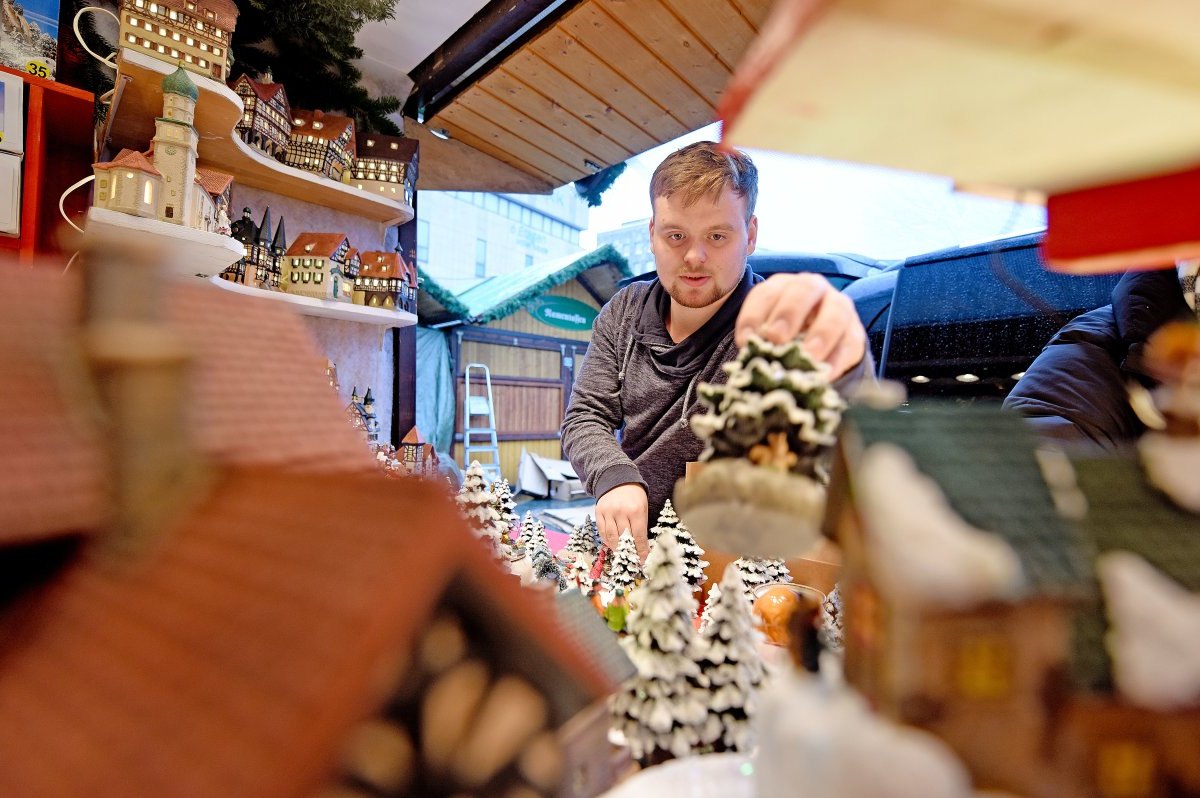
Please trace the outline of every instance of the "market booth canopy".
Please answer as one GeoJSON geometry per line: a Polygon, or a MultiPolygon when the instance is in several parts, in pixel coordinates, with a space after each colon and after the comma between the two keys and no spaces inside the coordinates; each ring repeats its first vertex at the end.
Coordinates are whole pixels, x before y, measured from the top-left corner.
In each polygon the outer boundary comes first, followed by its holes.
{"type": "Polygon", "coordinates": [[[1200,55],[1194,36],[1200,28],[1200,4],[1185,0],[1147,0],[1134,6],[1115,0],[1059,0],[781,0],[723,98],[720,111],[728,144],[808,154],[948,176],[964,187],[997,186],[1049,195],[1046,249],[1050,265],[1075,271],[1167,265],[1181,255],[1200,254],[1200,137],[1200,55]],[[1174,174],[1174,180],[1144,180],[1174,174]],[[1142,215],[1131,225],[1129,212],[1142,215]]]}
{"type": "MultiPolygon", "coordinates": [[[[579,179],[713,122],[723,91],[770,9],[773,0],[511,0],[485,4],[449,0],[448,6],[479,10],[414,69],[397,61],[414,83],[404,110],[406,133],[421,140],[421,189],[545,192],[579,179]]],[[[412,14],[399,6],[394,20],[365,29],[360,41],[367,55],[362,66],[369,78],[387,71],[389,30],[405,26],[412,14]]],[[[430,18],[435,37],[445,35],[430,18]]],[[[417,16],[432,16],[432,10],[417,10],[417,16]]]]}

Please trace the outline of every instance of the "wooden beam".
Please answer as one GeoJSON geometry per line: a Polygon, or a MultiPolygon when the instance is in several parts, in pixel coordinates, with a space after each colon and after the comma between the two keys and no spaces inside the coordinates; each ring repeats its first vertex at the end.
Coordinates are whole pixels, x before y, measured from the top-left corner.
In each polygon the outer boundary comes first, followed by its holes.
{"type": "Polygon", "coordinates": [[[733,70],[741,61],[757,33],[757,28],[728,0],[663,0],[680,21],[715,52],[720,60],[729,70],[733,70]]]}
{"type": "Polygon", "coordinates": [[[461,141],[443,139],[433,135],[428,128],[406,118],[404,128],[406,134],[420,141],[420,173],[417,187],[422,190],[450,190],[547,194],[560,184],[558,180],[542,173],[535,174],[519,166],[502,161],[461,141]]]}
{"type": "Polygon", "coordinates": [[[548,153],[520,139],[513,137],[509,132],[466,108],[453,104],[441,112],[432,123],[446,128],[455,138],[502,161],[535,174],[546,176],[557,184],[571,182],[579,177],[583,170],[576,170],[548,153]]]}
{"type": "Polygon", "coordinates": [[[676,138],[691,131],[638,88],[559,25],[529,45],[535,53],[580,84],[589,87],[603,102],[615,109],[652,137],[656,144],[676,138]]]}
{"type": "Polygon", "coordinates": [[[511,107],[555,131],[561,136],[587,151],[593,161],[605,165],[622,162],[636,153],[616,142],[582,120],[555,99],[553,94],[545,95],[523,82],[505,69],[501,68],[493,72],[476,86],[501,99],[511,107]]]}
{"type": "Polygon", "coordinates": [[[776,0],[731,0],[732,2],[756,30],[760,30],[768,17],[776,0]]]}
{"type": "Polygon", "coordinates": [[[615,108],[531,50],[527,49],[511,57],[503,66],[503,70],[528,85],[533,87],[583,121],[633,153],[640,153],[657,145],[658,141],[631,121],[615,108]]]}
{"type": "MultiPolygon", "coordinates": [[[[690,132],[715,120],[715,104],[695,91],[664,63],[662,59],[649,50],[624,27],[594,3],[586,3],[560,21],[556,27],[566,31],[628,80],[637,85],[668,114],[681,123],[690,132]]],[[[627,15],[627,24],[634,27],[640,24],[642,13],[632,9],[627,15]]],[[[644,10],[640,4],[635,8],[644,10]]]]}

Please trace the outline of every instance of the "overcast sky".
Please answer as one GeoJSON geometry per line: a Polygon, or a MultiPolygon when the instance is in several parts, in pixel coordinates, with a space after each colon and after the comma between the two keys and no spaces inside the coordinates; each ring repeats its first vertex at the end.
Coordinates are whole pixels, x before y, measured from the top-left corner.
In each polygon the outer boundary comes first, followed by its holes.
{"type": "MultiPolygon", "coordinates": [[[[882,259],[899,258],[943,248],[1037,229],[1044,225],[1044,209],[954,192],[949,179],[821,159],[750,150],[760,173],[758,208],[760,249],[779,251],[851,252],[882,259]]],[[[714,124],[630,160],[628,168],[603,197],[602,206],[591,209],[589,230],[584,232],[581,243],[589,249],[595,245],[595,233],[620,227],[624,222],[649,218],[648,184],[654,169],[666,155],[688,142],[719,138],[718,126],[714,124]]]]}

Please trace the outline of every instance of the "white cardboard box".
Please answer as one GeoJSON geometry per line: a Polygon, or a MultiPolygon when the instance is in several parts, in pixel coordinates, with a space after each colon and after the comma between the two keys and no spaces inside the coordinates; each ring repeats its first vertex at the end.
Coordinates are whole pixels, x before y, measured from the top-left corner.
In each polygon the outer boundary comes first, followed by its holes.
{"type": "Polygon", "coordinates": [[[0,151],[21,155],[24,150],[24,81],[18,76],[0,72],[0,151]]]}
{"type": "Polygon", "coordinates": [[[0,234],[14,236],[20,235],[21,188],[21,158],[16,155],[0,152],[0,234]]]}

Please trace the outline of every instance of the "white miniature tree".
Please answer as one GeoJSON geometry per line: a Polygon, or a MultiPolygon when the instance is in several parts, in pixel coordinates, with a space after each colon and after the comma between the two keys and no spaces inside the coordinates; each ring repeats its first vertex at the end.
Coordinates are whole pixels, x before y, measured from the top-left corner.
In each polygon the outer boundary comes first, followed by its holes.
{"type": "Polygon", "coordinates": [[[712,612],[720,597],[721,592],[719,583],[714,583],[710,587],[706,602],[700,616],[699,631],[703,633],[711,622],[711,618],[712,612]]]}
{"type": "Polygon", "coordinates": [[[707,718],[707,710],[695,686],[700,670],[695,658],[696,637],[692,619],[695,612],[695,601],[683,584],[681,559],[678,545],[672,536],[665,536],[650,554],[646,564],[646,578],[640,590],[640,601],[627,618],[625,644],[627,652],[638,671],[609,699],[616,729],[620,731],[633,757],[646,765],[688,755],[700,743],[700,731],[707,718]]]}
{"type": "Polygon", "coordinates": [[[558,560],[551,555],[548,547],[530,548],[532,565],[534,575],[538,580],[551,583],[561,592],[568,589],[567,579],[558,560]]]}
{"type": "Polygon", "coordinates": [[[613,590],[619,587],[624,589],[627,596],[635,584],[643,578],[641,563],[631,531],[626,529],[621,534],[616,552],[612,558],[610,585],[613,590]]]}
{"type": "Polygon", "coordinates": [[[781,560],[774,560],[758,558],[739,558],[735,563],[739,570],[744,587],[743,595],[751,604],[755,599],[754,590],[763,585],[778,581],[772,578],[772,574],[780,573],[780,569],[786,573],[786,567],[781,560]]]}
{"type": "Polygon", "coordinates": [[[782,559],[765,559],[763,563],[766,573],[769,582],[789,583],[793,580],[791,574],[786,564],[782,559]]]}
{"type": "Polygon", "coordinates": [[[522,523],[522,530],[519,541],[532,556],[538,549],[545,549],[549,552],[549,547],[543,523],[534,517],[531,512],[527,511],[522,523]]]}
{"type": "Polygon", "coordinates": [[[492,495],[488,490],[483,471],[478,461],[473,461],[465,473],[462,486],[455,498],[460,509],[467,518],[477,535],[489,542],[497,557],[505,556],[501,537],[503,523],[499,514],[492,505],[492,495]]]}
{"type": "Polygon", "coordinates": [[[519,517],[515,511],[515,503],[512,497],[511,486],[505,478],[501,477],[490,484],[490,491],[493,497],[492,506],[497,512],[505,531],[504,538],[505,542],[511,542],[513,528],[519,521],[519,517]]]}
{"type": "Polygon", "coordinates": [[[732,564],[725,569],[715,601],[711,598],[706,610],[708,622],[701,634],[697,660],[701,673],[696,689],[700,692],[708,713],[705,725],[701,732],[701,743],[712,747],[714,751],[749,751],[753,746],[751,719],[755,709],[756,692],[764,677],[764,666],[755,646],[754,627],[748,604],[740,598],[744,589],[738,568],[732,564]]]}
{"type": "Polygon", "coordinates": [[[677,529],[681,522],[674,508],[670,499],[667,499],[662,509],[659,514],[656,524],[650,529],[648,534],[649,542],[653,543],[663,531],[669,531],[673,533],[677,529]]]}
{"type": "Polygon", "coordinates": [[[570,535],[565,549],[568,555],[574,558],[577,563],[584,566],[586,570],[590,570],[600,550],[601,543],[597,527],[590,515],[585,517],[584,522],[574,527],[570,535]]]}
{"type": "Polygon", "coordinates": [[[657,524],[649,532],[648,536],[652,544],[656,543],[664,533],[668,533],[679,542],[684,568],[684,576],[693,592],[701,591],[705,577],[703,570],[709,563],[702,559],[705,551],[698,546],[690,532],[678,516],[668,498],[659,515],[657,524]]]}

